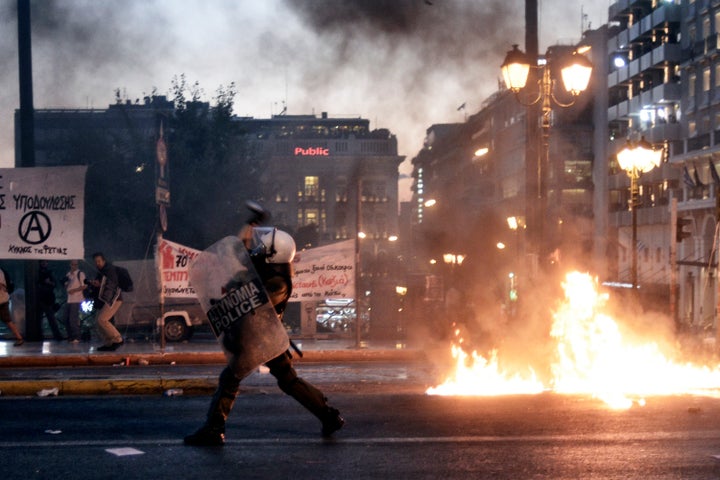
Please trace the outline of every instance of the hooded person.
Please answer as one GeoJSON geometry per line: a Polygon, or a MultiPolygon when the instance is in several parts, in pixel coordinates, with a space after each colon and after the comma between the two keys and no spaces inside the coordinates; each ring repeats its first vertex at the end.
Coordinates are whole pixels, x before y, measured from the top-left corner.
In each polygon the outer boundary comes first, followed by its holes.
{"type": "MultiPolygon", "coordinates": [[[[281,318],[292,293],[292,262],[295,255],[295,242],[289,234],[275,228],[256,228],[257,223],[251,222],[243,228],[239,236],[250,255],[252,263],[277,314],[281,318]]],[[[217,389],[212,398],[205,423],[194,433],[184,438],[184,444],[195,446],[219,446],[225,443],[225,424],[239,392],[240,381],[248,374],[243,356],[246,339],[241,330],[228,329],[221,335],[221,342],[228,358],[228,363],[220,375],[217,389]]],[[[320,420],[322,436],[328,437],[341,428],[345,423],[338,410],[328,405],[327,399],[319,389],[298,376],[293,366],[291,353],[286,350],[265,363],[277,381],[279,387],[283,392],[292,397],[320,420]]],[[[229,284],[223,287],[223,291],[229,291],[234,287],[229,284]]]]}

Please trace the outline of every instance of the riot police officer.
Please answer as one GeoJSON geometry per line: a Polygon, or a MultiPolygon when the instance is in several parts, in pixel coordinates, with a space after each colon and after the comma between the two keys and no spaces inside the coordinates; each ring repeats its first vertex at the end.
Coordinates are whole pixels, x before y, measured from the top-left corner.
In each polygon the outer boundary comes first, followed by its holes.
{"type": "MultiPolygon", "coordinates": [[[[255,223],[252,222],[245,226],[240,236],[250,252],[253,265],[261,278],[269,298],[277,313],[281,318],[290,297],[292,289],[292,263],[296,249],[294,241],[290,235],[283,231],[273,228],[262,235],[258,246],[253,249],[252,240],[255,223]]],[[[241,341],[230,334],[225,334],[222,339],[223,347],[228,354],[228,365],[220,374],[218,387],[212,398],[206,421],[196,432],[183,438],[186,445],[201,446],[219,446],[225,443],[225,423],[239,391],[242,373],[237,372],[233,367],[237,364],[235,356],[239,354],[237,344],[241,341]]],[[[326,397],[320,390],[298,376],[292,364],[292,356],[288,350],[265,363],[276,380],[281,390],[295,399],[319,419],[322,425],[321,432],[323,436],[330,436],[345,424],[338,410],[328,405],[326,397]]]]}

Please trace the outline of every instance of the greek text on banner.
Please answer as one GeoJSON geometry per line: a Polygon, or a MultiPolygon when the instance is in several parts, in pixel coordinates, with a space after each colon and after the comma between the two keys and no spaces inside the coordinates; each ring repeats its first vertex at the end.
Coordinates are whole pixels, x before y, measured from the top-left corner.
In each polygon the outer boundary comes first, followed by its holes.
{"type": "Polygon", "coordinates": [[[293,291],[290,301],[293,302],[316,300],[320,301],[329,298],[355,298],[355,290],[354,240],[348,240],[329,245],[297,252],[294,265],[293,291]]]}
{"type": "Polygon", "coordinates": [[[196,290],[189,283],[189,274],[188,269],[190,263],[201,251],[180,244],[163,239],[159,247],[157,260],[160,264],[160,270],[162,277],[162,282],[163,296],[166,298],[197,298],[196,290]]]}
{"type": "Polygon", "coordinates": [[[86,166],[68,166],[64,167],[43,167],[0,169],[0,245],[5,245],[1,259],[28,259],[65,260],[84,257],[84,191],[86,166]]]}

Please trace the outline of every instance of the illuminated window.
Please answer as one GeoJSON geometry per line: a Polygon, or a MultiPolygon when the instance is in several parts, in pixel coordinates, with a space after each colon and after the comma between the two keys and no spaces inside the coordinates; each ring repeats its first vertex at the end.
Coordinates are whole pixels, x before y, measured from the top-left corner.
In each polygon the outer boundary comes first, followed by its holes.
{"type": "Polygon", "coordinates": [[[306,209],[301,216],[302,216],[301,226],[305,226],[313,224],[318,225],[319,223],[319,215],[317,209],[306,209]]]}
{"type": "Polygon", "coordinates": [[[697,80],[697,76],[694,72],[689,75],[688,88],[688,95],[691,97],[695,96],[695,85],[697,80]]]}
{"type": "Polygon", "coordinates": [[[317,198],[319,189],[319,177],[315,176],[306,176],[304,182],[304,193],[305,197],[317,198]]]}
{"type": "Polygon", "coordinates": [[[703,69],[702,76],[702,85],[703,91],[709,91],[710,89],[710,67],[708,66],[703,69]]]}
{"type": "Polygon", "coordinates": [[[336,202],[348,202],[347,186],[345,183],[338,183],[336,186],[336,202]]]}

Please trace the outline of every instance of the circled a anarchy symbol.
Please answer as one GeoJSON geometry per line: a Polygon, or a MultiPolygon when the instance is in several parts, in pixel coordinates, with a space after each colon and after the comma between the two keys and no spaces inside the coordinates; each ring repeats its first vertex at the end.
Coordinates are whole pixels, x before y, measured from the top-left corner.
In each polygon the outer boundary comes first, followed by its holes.
{"type": "Polygon", "coordinates": [[[33,245],[40,244],[48,239],[52,230],[52,226],[50,218],[44,213],[41,211],[30,211],[21,218],[18,228],[18,233],[21,239],[27,243],[33,245]]]}

